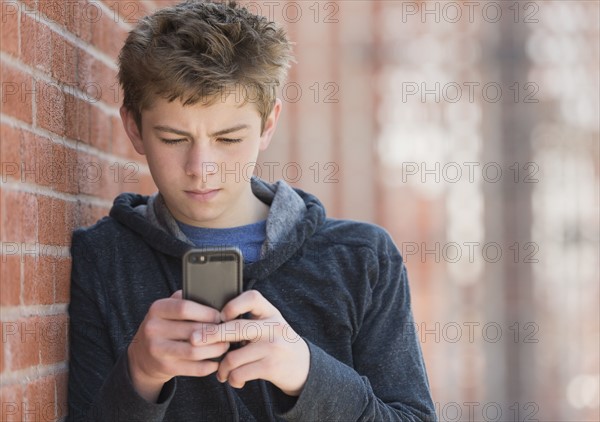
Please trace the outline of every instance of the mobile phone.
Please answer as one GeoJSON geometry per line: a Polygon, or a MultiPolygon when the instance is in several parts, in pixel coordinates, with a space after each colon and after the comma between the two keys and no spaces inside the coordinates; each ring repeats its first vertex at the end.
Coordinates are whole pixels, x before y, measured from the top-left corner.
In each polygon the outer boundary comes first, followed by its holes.
{"type": "Polygon", "coordinates": [[[241,251],[235,247],[222,247],[218,248],[200,248],[191,249],[183,255],[183,298],[197,302],[216,309],[220,311],[228,301],[242,293],[242,287],[243,257],[241,251]]]}

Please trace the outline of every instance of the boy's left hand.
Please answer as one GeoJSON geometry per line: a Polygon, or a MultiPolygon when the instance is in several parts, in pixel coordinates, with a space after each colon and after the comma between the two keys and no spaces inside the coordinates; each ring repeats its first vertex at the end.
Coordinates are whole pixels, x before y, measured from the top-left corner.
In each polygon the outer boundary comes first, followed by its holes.
{"type": "Polygon", "coordinates": [[[275,307],[256,290],[251,290],[243,293],[226,304],[221,313],[221,318],[224,322],[217,326],[216,330],[209,333],[196,332],[192,334],[191,342],[195,345],[222,342],[247,342],[243,347],[228,352],[220,363],[216,378],[223,382],[228,381],[234,388],[242,388],[248,380],[263,379],[271,382],[286,394],[292,396],[298,396],[302,390],[309,372],[310,353],[307,344],[290,326],[275,307]],[[250,313],[250,319],[236,319],[238,315],[250,313]]]}

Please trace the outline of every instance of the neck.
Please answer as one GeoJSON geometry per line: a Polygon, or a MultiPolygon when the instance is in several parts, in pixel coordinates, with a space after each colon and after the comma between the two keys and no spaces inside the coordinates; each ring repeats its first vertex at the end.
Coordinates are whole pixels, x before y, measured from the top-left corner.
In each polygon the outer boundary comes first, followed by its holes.
{"type": "Polygon", "coordinates": [[[258,222],[266,219],[268,215],[269,211],[269,206],[264,203],[255,196],[250,189],[249,195],[251,196],[250,201],[251,205],[250,209],[248,213],[248,218],[245,224],[250,224],[258,222]]]}
{"type": "Polygon", "coordinates": [[[242,213],[234,212],[230,214],[230,218],[226,227],[233,227],[246,225],[255,223],[266,219],[269,212],[269,206],[257,198],[252,191],[250,183],[242,196],[240,196],[236,204],[232,204],[232,208],[245,211],[242,213]]]}

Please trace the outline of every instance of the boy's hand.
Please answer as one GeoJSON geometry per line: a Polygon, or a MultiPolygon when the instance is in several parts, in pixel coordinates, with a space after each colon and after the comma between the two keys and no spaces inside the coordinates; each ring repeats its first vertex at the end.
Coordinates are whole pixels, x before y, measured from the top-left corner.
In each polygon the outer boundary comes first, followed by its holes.
{"type": "Polygon", "coordinates": [[[229,347],[229,343],[215,341],[210,344],[202,344],[192,345],[190,341],[192,333],[217,332],[217,324],[221,321],[219,312],[212,308],[187,300],[182,300],[182,291],[178,290],[169,298],[157,300],[151,306],[128,349],[129,373],[136,391],[148,401],[155,402],[165,382],[178,375],[195,376],[206,376],[218,370],[218,362],[207,360],[223,355],[229,347]]]}
{"type": "Polygon", "coordinates": [[[289,396],[298,396],[304,386],[309,372],[310,352],[306,343],[284,319],[278,310],[257,291],[251,290],[243,293],[226,304],[221,313],[221,319],[226,322],[219,325],[214,333],[195,332],[192,338],[192,344],[222,344],[221,341],[234,342],[247,341],[248,343],[240,349],[229,351],[218,367],[217,378],[223,382],[228,381],[233,387],[240,388],[248,381],[256,379],[263,379],[271,382],[289,396]],[[250,313],[250,319],[234,319],[245,313],[250,313]]]}

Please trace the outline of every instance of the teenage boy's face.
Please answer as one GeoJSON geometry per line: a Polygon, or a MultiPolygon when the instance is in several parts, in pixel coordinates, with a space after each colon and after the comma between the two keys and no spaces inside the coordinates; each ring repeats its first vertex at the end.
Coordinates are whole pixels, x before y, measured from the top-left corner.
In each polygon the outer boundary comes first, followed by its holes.
{"type": "Polygon", "coordinates": [[[151,109],[142,111],[142,129],[140,134],[130,112],[121,107],[121,116],[126,130],[137,152],[146,156],[151,174],[169,209],[175,218],[184,223],[196,226],[217,228],[238,226],[254,222],[248,219],[257,206],[257,199],[251,192],[250,181],[259,152],[267,148],[275,129],[281,106],[278,99],[261,133],[261,119],[255,105],[250,102],[244,104],[232,94],[225,99],[218,98],[210,107],[199,104],[184,107],[179,100],[169,102],[163,99],[156,100],[151,109]]]}

